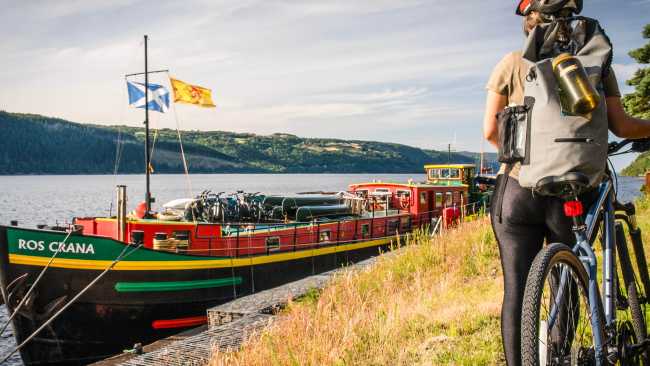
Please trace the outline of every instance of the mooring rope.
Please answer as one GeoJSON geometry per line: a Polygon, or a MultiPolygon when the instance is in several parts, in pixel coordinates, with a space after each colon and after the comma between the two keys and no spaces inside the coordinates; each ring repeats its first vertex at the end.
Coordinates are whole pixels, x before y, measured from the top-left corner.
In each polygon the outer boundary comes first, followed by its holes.
{"type": "Polygon", "coordinates": [[[36,286],[42,278],[44,274],[60,251],[61,248],[69,238],[73,231],[72,227],[62,242],[60,242],[58,248],[51,257],[47,264],[43,268],[39,274],[35,281],[28,290],[14,310],[0,331],[0,335],[3,334],[6,329],[12,320],[29,297],[36,286]]]}
{"type": "Polygon", "coordinates": [[[143,244],[140,244],[125,255],[126,250],[131,246],[126,244],[122,251],[111,263],[107,268],[94,279],[67,303],[52,316],[21,343],[0,360],[0,363],[7,361],[15,352],[19,350],[45,328],[89,289],[97,282],[120,261],[142,247],[143,244]]]}

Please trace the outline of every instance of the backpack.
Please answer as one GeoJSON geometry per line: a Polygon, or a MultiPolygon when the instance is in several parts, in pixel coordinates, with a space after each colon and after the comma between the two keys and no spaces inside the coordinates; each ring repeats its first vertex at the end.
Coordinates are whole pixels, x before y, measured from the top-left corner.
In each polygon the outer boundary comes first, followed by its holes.
{"type": "Polygon", "coordinates": [[[514,162],[520,162],[519,183],[522,187],[535,189],[538,182],[548,176],[558,176],[570,172],[580,172],[588,177],[590,186],[595,187],[601,180],[606,169],[608,140],[608,119],[602,80],[611,67],[612,45],[598,21],[584,17],[567,18],[570,32],[570,41],[562,46],[557,42],[562,20],[539,25],[529,34],[523,52],[524,62],[529,68],[524,84],[524,106],[508,107],[498,115],[499,128],[499,160],[507,165],[509,170],[514,162]],[[580,60],[586,71],[588,77],[600,96],[598,106],[588,115],[571,115],[562,105],[558,84],[553,72],[552,59],[562,53],[570,53],[580,60]]]}

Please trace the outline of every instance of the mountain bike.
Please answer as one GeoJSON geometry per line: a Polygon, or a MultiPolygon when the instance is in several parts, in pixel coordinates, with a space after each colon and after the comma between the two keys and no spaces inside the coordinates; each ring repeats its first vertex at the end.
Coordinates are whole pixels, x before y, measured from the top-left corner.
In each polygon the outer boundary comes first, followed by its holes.
{"type": "MultiPolygon", "coordinates": [[[[589,180],[584,174],[576,173],[547,177],[540,181],[535,188],[542,194],[564,199],[564,214],[572,219],[576,243],[573,248],[563,243],[550,244],[538,253],[531,267],[526,283],[521,321],[522,360],[524,365],[649,365],[649,357],[646,318],[647,295],[650,288],[650,280],[640,230],[636,223],[634,203],[621,204],[616,198],[615,175],[609,171],[598,188],[598,196],[585,215],[584,208],[578,197],[589,189],[589,180]],[[592,244],[599,237],[602,248],[602,258],[598,259],[592,244]],[[627,246],[629,236],[632,250],[627,246]]],[[[626,152],[642,152],[650,150],[650,139],[610,142],[608,155],[617,155],[624,146],[632,145],[626,152]]]]}

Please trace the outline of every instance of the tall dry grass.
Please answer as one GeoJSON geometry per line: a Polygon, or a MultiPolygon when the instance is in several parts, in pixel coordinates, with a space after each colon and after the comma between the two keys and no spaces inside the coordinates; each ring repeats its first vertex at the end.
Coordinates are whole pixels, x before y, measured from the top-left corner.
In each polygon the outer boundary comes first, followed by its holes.
{"type": "Polygon", "coordinates": [[[406,245],[397,255],[383,257],[374,265],[363,271],[344,271],[321,293],[294,303],[263,332],[249,339],[239,351],[228,353],[215,351],[211,365],[468,365],[503,364],[499,326],[499,318],[502,293],[502,280],[497,248],[487,219],[482,219],[432,239],[421,231],[406,239],[406,245]]]}

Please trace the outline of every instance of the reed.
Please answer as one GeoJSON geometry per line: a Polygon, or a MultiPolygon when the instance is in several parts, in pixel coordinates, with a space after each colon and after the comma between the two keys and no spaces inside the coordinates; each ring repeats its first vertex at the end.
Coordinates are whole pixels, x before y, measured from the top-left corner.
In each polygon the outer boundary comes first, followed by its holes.
{"type": "Polygon", "coordinates": [[[457,229],[431,239],[425,232],[417,231],[403,242],[394,244],[404,246],[397,255],[384,256],[374,265],[363,271],[343,271],[327,288],[300,301],[290,303],[285,312],[266,330],[252,337],[237,352],[214,352],[211,365],[441,365],[448,364],[485,365],[502,363],[499,318],[502,290],[502,280],[497,248],[487,219],[481,219],[463,225],[457,229]]]}

